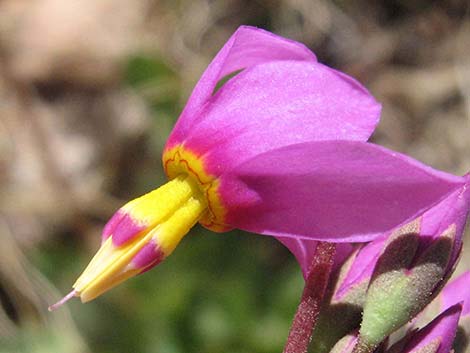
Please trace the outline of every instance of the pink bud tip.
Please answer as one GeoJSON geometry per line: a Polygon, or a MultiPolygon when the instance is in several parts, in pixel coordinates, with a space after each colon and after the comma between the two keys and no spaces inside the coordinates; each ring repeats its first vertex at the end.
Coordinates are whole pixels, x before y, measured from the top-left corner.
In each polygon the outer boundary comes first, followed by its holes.
{"type": "Polygon", "coordinates": [[[78,296],[78,292],[76,290],[72,290],[72,291],[56,303],[48,307],[48,310],[51,311],[55,310],[67,302],[67,301],[76,296],[78,296]]]}

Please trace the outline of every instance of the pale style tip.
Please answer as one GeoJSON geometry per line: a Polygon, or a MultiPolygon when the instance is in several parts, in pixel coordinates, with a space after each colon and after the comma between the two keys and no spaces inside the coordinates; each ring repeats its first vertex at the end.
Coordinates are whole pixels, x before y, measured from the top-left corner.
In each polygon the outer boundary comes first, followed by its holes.
{"type": "Polygon", "coordinates": [[[48,307],[49,312],[50,311],[54,311],[55,310],[67,302],[67,301],[76,296],[78,296],[78,292],[76,290],[72,290],[72,291],[56,303],[48,307]]]}

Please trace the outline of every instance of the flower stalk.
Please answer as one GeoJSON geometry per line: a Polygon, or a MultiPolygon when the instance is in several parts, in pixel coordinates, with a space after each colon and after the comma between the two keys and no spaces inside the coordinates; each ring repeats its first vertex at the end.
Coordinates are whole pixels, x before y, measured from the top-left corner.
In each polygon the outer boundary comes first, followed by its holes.
{"type": "Polygon", "coordinates": [[[316,251],[316,255],[313,259],[300,302],[289,333],[286,345],[283,352],[286,353],[303,353],[307,352],[312,335],[321,307],[322,302],[325,294],[334,260],[336,249],[336,244],[327,242],[319,242],[316,251]]]}

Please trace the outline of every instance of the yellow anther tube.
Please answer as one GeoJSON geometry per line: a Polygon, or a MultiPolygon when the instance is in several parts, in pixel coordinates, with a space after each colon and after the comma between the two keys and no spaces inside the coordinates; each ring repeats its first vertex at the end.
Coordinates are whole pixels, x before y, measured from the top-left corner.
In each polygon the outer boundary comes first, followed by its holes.
{"type": "Polygon", "coordinates": [[[155,190],[126,204],[121,210],[138,224],[146,226],[122,245],[115,245],[112,234],[102,245],[100,249],[73,287],[83,302],[89,301],[129,278],[141,272],[142,268],[133,267],[132,260],[144,246],[152,242],[161,253],[166,257],[171,254],[183,237],[204,215],[207,210],[207,202],[197,183],[191,175],[182,174],[155,190]]]}

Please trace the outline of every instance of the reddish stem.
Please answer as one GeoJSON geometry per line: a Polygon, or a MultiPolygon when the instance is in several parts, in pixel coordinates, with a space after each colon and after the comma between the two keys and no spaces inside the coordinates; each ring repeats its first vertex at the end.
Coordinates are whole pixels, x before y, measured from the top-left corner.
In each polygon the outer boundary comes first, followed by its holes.
{"type": "Polygon", "coordinates": [[[310,271],[306,281],[302,296],[290,330],[286,345],[284,349],[284,353],[306,353],[308,348],[320,309],[329,279],[331,270],[333,265],[336,248],[335,244],[326,242],[319,242],[317,246],[315,256],[310,267],[310,271]]]}

